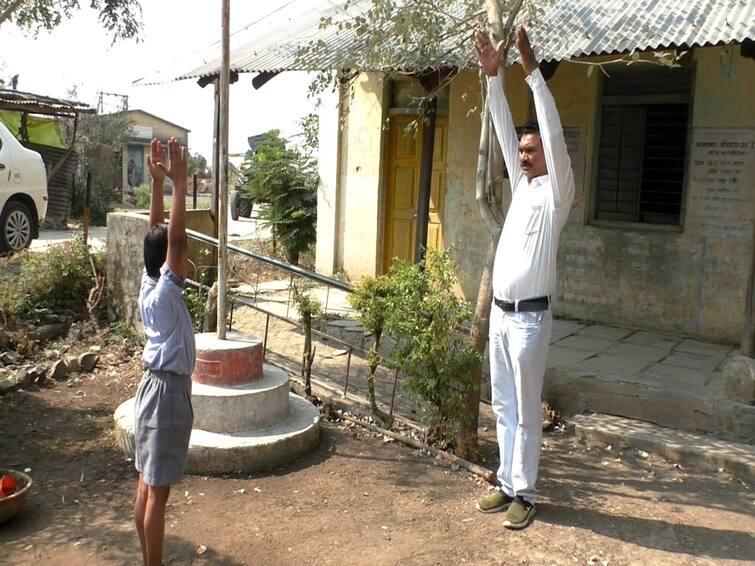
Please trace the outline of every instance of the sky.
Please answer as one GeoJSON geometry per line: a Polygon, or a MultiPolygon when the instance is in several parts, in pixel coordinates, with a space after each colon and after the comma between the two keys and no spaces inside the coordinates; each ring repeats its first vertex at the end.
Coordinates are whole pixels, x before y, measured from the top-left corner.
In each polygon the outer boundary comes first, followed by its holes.
{"type": "MultiPolygon", "coordinates": [[[[127,95],[129,109],[141,109],[189,129],[189,150],[203,154],[210,162],[213,128],[213,86],[200,88],[193,79],[158,85],[134,86],[133,81],[177,64],[188,70],[204,63],[200,53],[213,46],[220,58],[220,0],[141,0],[143,29],[139,41],[121,40],[112,46],[112,39],[98,23],[96,11],[85,8],[51,32],[40,32],[36,38],[6,23],[0,26],[0,76],[7,81],[13,75],[19,74],[18,90],[67,99],[70,88],[76,87],[78,100],[96,106],[99,92],[127,95]]],[[[251,85],[253,74],[241,74],[238,82],[230,86],[229,117],[229,154],[242,154],[248,149],[247,136],[278,128],[288,137],[298,132],[297,121],[315,107],[307,97],[308,76],[304,73],[289,72],[280,74],[257,91],[251,85]]],[[[231,0],[231,32],[235,32],[264,15],[288,4],[291,0],[231,0]]],[[[116,111],[117,97],[104,97],[105,111],[116,111]]]]}

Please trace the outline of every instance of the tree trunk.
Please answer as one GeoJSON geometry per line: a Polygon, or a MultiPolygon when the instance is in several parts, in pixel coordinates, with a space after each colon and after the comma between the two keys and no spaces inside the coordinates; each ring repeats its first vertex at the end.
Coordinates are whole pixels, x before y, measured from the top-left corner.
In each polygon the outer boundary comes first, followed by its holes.
{"type": "Polygon", "coordinates": [[[303,353],[301,374],[305,381],[305,395],[310,398],[311,394],[311,369],[313,358],[311,339],[311,330],[312,324],[311,315],[304,313],[302,323],[304,334],[304,346],[303,353]]]}
{"type": "Polygon", "coordinates": [[[369,372],[367,380],[368,384],[369,399],[371,410],[374,416],[380,416],[378,407],[376,401],[374,381],[374,377],[378,367],[378,361],[381,333],[380,331],[376,331],[375,334],[374,343],[371,350],[374,356],[369,361],[369,372]]]}
{"type": "MultiPolygon", "coordinates": [[[[483,106],[482,123],[476,180],[476,200],[483,220],[490,235],[490,239],[475,309],[475,319],[470,335],[475,348],[480,355],[480,361],[474,365],[471,371],[472,386],[465,399],[465,403],[468,419],[461,424],[459,438],[459,455],[463,458],[474,461],[479,458],[478,436],[480,391],[483,358],[489,329],[489,318],[493,295],[492,276],[496,250],[504,218],[500,199],[495,189],[495,180],[498,172],[493,167],[495,136],[491,122],[486,93],[482,90],[483,106]]],[[[503,39],[509,44],[511,39],[514,22],[524,0],[516,0],[508,16],[506,26],[502,25],[502,14],[499,0],[486,0],[489,26],[496,41],[503,39]]],[[[502,81],[507,47],[504,52],[499,72],[502,81]]]]}

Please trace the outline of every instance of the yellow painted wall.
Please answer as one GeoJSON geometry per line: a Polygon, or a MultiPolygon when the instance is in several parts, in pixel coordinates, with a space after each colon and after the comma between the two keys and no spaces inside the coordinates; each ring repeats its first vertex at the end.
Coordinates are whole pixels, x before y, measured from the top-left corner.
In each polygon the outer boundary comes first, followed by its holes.
{"type": "Polygon", "coordinates": [[[342,268],[350,278],[356,280],[365,276],[373,276],[379,272],[382,254],[382,180],[384,80],[381,75],[371,73],[360,75],[357,79],[353,96],[345,95],[348,105],[348,112],[344,117],[341,165],[341,176],[342,188],[339,192],[342,198],[340,219],[342,234],[342,249],[339,254],[342,268]]]}

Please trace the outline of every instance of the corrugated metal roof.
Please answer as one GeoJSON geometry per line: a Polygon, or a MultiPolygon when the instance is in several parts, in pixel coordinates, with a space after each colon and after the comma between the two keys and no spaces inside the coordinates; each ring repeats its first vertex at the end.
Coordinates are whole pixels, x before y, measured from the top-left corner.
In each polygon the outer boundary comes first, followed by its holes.
{"type": "Polygon", "coordinates": [[[67,114],[82,113],[95,113],[95,109],[84,103],[51,97],[15,90],[0,89],[0,108],[13,110],[33,112],[43,114],[48,114],[63,113],[67,114]]]}
{"type": "MultiPolygon", "coordinates": [[[[527,26],[539,59],[558,60],[594,55],[736,43],[755,38],[755,0],[558,0],[538,10],[527,26]]],[[[334,22],[345,21],[365,12],[372,6],[372,0],[321,0],[313,8],[311,0],[293,0],[286,9],[260,19],[232,38],[231,67],[236,72],[254,72],[292,70],[315,71],[353,66],[354,56],[363,45],[363,40],[352,31],[333,25],[321,27],[322,18],[333,18],[334,22]],[[304,57],[298,56],[301,47],[308,44],[319,46],[304,57]]],[[[460,51],[451,43],[440,46],[441,57],[419,52],[414,60],[403,53],[404,66],[414,69],[443,66],[465,67],[476,65],[476,60],[470,46],[460,51]]],[[[201,58],[206,62],[185,72],[174,68],[157,76],[137,81],[142,84],[210,76],[218,73],[220,60],[211,56],[219,52],[218,46],[201,58]]],[[[509,62],[515,62],[516,54],[512,49],[509,62]]]]}

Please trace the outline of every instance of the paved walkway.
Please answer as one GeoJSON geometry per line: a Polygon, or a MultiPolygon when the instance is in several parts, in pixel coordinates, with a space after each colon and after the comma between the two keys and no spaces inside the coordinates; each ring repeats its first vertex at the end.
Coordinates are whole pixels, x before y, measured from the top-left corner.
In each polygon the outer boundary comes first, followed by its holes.
{"type": "MultiPolygon", "coordinates": [[[[755,441],[755,408],[746,400],[727,399],[725,390],[726,376],[724,370],[737,354],[736,347],[703,342],[675,335],[556,318],[554,322],[543,397],[568,415],[588,411],[606,413],[648,421],[665,426],[715,434],[735,440],[755,441]]],[[[367,367],[362,350],[370,348],[372,338],[355,319],[344,292],[317,286],[312,292],[328,307],[328,312],[342,317],[328,323],[324,331],[346,343],[319,343],[313,371],[338,387],[345,387],[347,364],[349,368],[349,389],[365,396],[367,367]],[[349,346],[357,348],[347,363],[349,346]]],[[[258,307],[294,321],[299,317],[289,299],[289,281],[269,281],[256,287],[243,286],[239,289],[255,300],[258,307]]],[[[288,324],[277,321],[270,326],[269,349],[274,354],[294,360],[292,368],[296,371],[301,350],[301,337],[288,324]]],[[[244,331],[262,335],[265,328],[265,316],[251,309],[236,310],[234,326],[244,331]]],[[[379,400],[389,406],[393,390],[394,372],[380,368],[376,385],[379,400]]],[[[396,398],[401,411],[414,414],[416,408],[402,388],[399,380],[396,398]]],[[[490,388],[485,360],[481,398],[490,400],[490,388]]],[[[387,355],[387,346],[381,353],[387,355]]]]}
{"type": "MultiPolygon", "coordinates": [[[[720,436],[753,435],[755,431],[755,407],[722,398],[723,369],[737,352],[733,347],[705,343],[677,336],[563,320],[555,320],[549,357],[544,397],[567,414],[578,437],[592,443],[626,445],[677,461],[713,470],[725,469],[750,480],[755,480],[755,448],[752,441],[727,442],[699,432],[707,427],[720,436]],[[579,415],[586,412],[607,414],[579,415]]],[[[368,368],[362,347],[367,349],[372,341],[356,320],[345,318],[330,322],[325,331],[340,336],[345,343],[315,339],[316,354],[313,366],[313,378],[335,393],[366,399],[368,368]]],[[[303,338],[296,326],[249,307],[239,307],[234,312],[234,329],[261,336],[268,330],[266,360],[294,374],[300,374],[303,338]]],[[[421,422],[419,407],[392,370],[380,367],[376,373],[375,388],[379,406],[387,412],[393,399],[396,415],[421,422]]],[[[259,294],[259,306],[270,307],[281,316],[285,316],[284,284],[268,284],[259,294]],[[277,294],[279,301],[270,299],[277,294]]],[[[489,403],[480,403],[480,440],[495,446],[495,420],[489,403]]]]}

